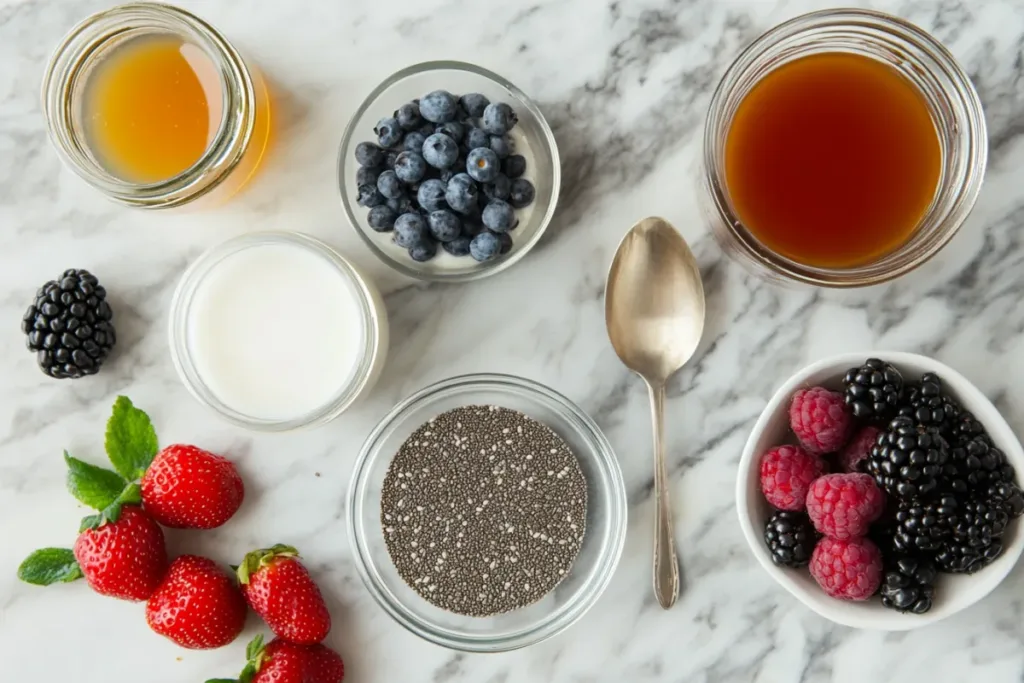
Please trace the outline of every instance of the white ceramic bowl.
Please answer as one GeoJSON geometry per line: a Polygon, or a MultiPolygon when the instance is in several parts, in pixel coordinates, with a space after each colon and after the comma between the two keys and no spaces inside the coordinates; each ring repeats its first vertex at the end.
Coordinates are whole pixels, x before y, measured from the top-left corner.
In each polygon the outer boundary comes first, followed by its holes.
{"type": "Polygon", "coordinates": [[[784,588],[818,614],[834,622],[851,627],[894,631],[914,629],[951,616],[985,597],[1003,580],[1017,562],[1024,546],[1019,520],[1012,520],[1003,538],[1004,552],[996,561],[972,576],[939,574],[932,610],[922,615],[901,614],[883,607],[877,597],[865,602],[839,601],[826,595],[806,570],[782,568],[774,565],[763,539],[764,526],[772,511],[760,491],[759,466],[761,453],[774,446],[794,440],[789,431],[788,408],[791,395],[799,388],[821,385],[834,389],[840,389],[842,377],[849,368],[860,365],[867,357],[878,357],[895,365],[909,382],[917,380],[925,373],[934,372],[941,378],[947,391],[980,420],[997,446],[1003,451],[1020,476],[1024,471],[1024,450],[1013,431],[987,397],[965,377],[939,361],[915,354],[900,352],[873,352],[837,355],[814,363],[798,371],[781,386],[771,399],[753,428],[741,456],[737,480],[736,497],[740,525],[751,550],[764,569],[784,588]]]}

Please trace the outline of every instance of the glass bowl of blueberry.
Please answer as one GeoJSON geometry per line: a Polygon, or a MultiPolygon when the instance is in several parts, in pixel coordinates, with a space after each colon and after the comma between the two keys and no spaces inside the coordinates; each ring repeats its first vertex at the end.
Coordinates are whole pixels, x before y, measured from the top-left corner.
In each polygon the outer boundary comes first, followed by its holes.
{"type": "Polygon", "coordinates": [[[455,282],[473,280],[502,271],[522,258],[541,238],[555,211],[561,178],[558,151],[552,131],[536,104],[514,85],[495,73],[468,63],[441,61],[412,65],[392,75],[372,91],[353,116],[342,138],[338,167],[341,196],[348,219],[373,252],[396,271],[420,280],[455,282]]]}

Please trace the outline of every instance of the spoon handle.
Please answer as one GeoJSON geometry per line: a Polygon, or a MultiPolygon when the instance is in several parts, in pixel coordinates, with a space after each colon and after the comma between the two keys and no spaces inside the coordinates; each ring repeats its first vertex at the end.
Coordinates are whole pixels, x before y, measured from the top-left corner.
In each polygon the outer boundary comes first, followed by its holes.
{"type": "Polygon", "coordinates": [[[653,571],[653,582],[656,596],[660,605],[665,609],[671,608],[677,599],[679,584],[679,567],[674,543],[673,516],[671,502],[668,489],[668,476],[665,462],[664,443],[664,409],[665,389],[663,384],[655,385],[648,383],[653,421],[653,440],[655,460],[655,474],[654,479],[656,514],[655,523],[655,541],[653,571]]]}

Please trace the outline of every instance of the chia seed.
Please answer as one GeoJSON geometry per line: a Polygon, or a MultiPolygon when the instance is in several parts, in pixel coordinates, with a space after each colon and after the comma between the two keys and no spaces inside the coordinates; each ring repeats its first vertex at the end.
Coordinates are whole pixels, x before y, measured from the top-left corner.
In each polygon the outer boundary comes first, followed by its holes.
{"type": "Polygon", "coordinates": [[[588,489],[578,462],[568,445],[549,427],[519,412],[501,407],[473,405],[447,411],[419,427],[400,447],[385,476],[381,500],[381,522],[389,554],[401,578],[424,599],[442,609],[468,616],[487,616],[507,612],[534,603],[550,592],[567,576],[580,549],[585,531],[588,489]]]}

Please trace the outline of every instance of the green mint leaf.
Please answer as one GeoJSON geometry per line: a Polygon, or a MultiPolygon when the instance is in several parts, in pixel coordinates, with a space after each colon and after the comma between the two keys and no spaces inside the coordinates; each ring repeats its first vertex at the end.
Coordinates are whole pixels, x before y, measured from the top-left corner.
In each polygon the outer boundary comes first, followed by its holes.
{"type": "Polygon", "coordinates": [[[105,516],[101,512],[100,514],[90,515],[83,518],[80,523],[79,530],[79,534],[90,529],[96,529],[103,525],[105,521],[105,516]]]}
{"type": "Polygon", "coordinates": [[[120,496],[126,485],[125,480],[117,473],[84,462],[72,457],[65,451],[64,456],[68,466],[67,485],[68,490],[77,500],[86,505],[97,510],[103,510],[113,503],[120,496]]]}
{"type": "Polygon", "coordinates": [[[120,518],[123,505],[141,503],[141,487],[137,484],[133,483],[127,485],[115,501],[102,510],[101,515],[105,521],[113,522],[117,522],[120,518]]]}
{"type": "Polygon", "coordinates": [[[45,548],[36,551],[29,555],[18,568],[18,579],[33,585],[46,586],[59,582],[71,582],[84,576],[71,550],[62,548],[45,548]]]}
{"type": "Polygon", "coordinates": [[[157,436],[149,416],[143,411],[135,407],[127,397],[119,396],[116,400],[106,428],[105,446],[108,457],[116,470],[128,481],[134,481],[141,478],[151,463],[158,450],[157,436]]]}

